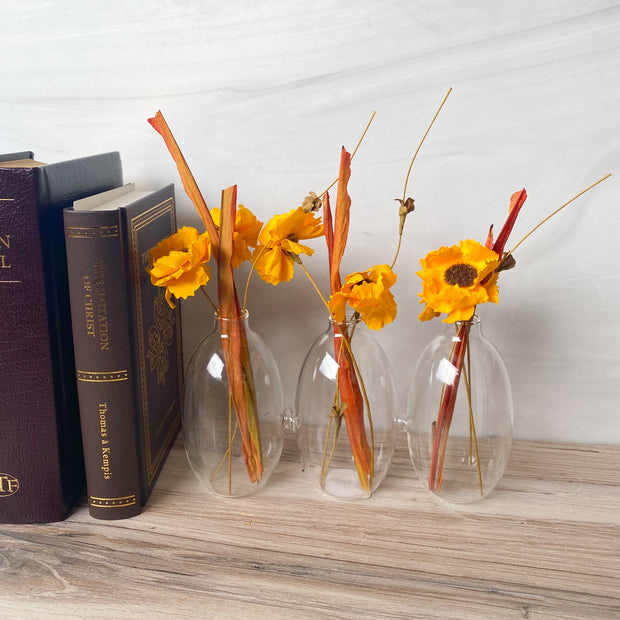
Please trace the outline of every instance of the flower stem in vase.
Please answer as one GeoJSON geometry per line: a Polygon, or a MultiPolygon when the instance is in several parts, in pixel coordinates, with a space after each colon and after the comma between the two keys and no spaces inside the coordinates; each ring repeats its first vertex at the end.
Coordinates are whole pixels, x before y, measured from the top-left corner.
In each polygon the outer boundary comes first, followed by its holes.
{"type": "MultiPolygon", "coordinates": [[[[356,320],[349,335],[345,323],[334,323],[334,353],[338,364],[337,383],[334,401],[329,417],[328,431],[326,436],[321,475],[321,481],[323,481],[334,453],[342,419],[344,417],[352,453],[362,489],[370,492],[371,481],[374,475],[374,436],[370,406],[363,380],[351,346],[351,339],[355,330],[356,320]],[[334,418],[336,420],[330,457],[325,464],[328,444],[334,418]],[[364,421],[364,409],[367,411],[372,445],[368,445],[364,421]]],[[[328,310],[330,307],[315,281],[299,257],[294,260],[302,269],[328,310]]]]}
{"type": "Polygon", "coordinates": [[[218,266],[218,284],[220,304],[220,328],[222,336],[222,345],[231,398],[234,406],[241,435],[243,455],[251,483],[259,481],[263,472],[262,455],[256,398],[253,374],[246,335],[234,283],[231,259],[236,208],[236,186],[222,191],[222,215],[220,227],[220,252],[218,266]]]}
{"type": "Polygon", "coordinates": [[[212,482],[217,476],[226,461],[228,465],[228,494],[231,495],[232,491],[232,446],[238,430],[238,423],[236,422],[233,430],[232,426],[233,406],[232,395],[229,393],[228,402],[228,448],[222,459],[210,478],[212,482]]]}
{"type": "Polygon", "coordinates": [[[433,447],[429,478],[429,489],[441,490],[445,460],[445,454],[450,426],[452,420],[461,373],[468,342],[470,322],[463,322],[459,328],[451,356],[451,363],[455,371],[453,382],[443,388],[433,443],[433,447]]]}
{"type": "Polygon", "coordinates": [[[470,349],[469,342],[466,348],[466,355],[467,361],[463,368],[463,374],[467,393],[469,420],[470,440],[470,466],[474,458],[474,451],[478,476],[479,486],[481,497],[484,495],[480,462],[476,432],[473,412],[471,388],[472,384],[471,372],[470,349]]]}
{"type": "Polygon", "coordinates": [[[351,344],[352,339],[357,323],[352,326],[350,337],[344,339],[344,341],[351,358],[355,371],[356,375],[359,379],[359,384],[363,395],[364,405],[366,409],[366,414],[368,418],[370,441],[370,450],[372,457],[370,465],[371,477],[374,476],[374,434],[372,414],[369,400],[361,372],[356,359],[352,351],[351,344]]]}
{"type": "Polygon", "coordinates": [[[337,440],[341,426],[343,413],[338,398],[339,393],[337,389],[334,405],[329,415],[329,421],[324,444],[323,457],[321,465],[321,472],[320,483],[323,485],[328,471],[335,453],[337,440]],[[328,446],[330,437],[332,437],[331,446],[329,457],[327,455],[328,446]],[[333,436],[332,435],[332,425],[334,425],[333,436]]]}
{"type": "Polygon", "coordinates": [[[340,335],[334,333],[334,347],[339,366],[338,373],[338,388],[341,400],[341,413],[344,417],[352,453],[361,486],[366,491],[370,491],[370,485],[374,472],[374,450],[369,445],[365,428],[364,413],[367,409],[371,438],[373,435],[371,414],[365,387],[354,356],[352,352],[350,338],[346,328],[341,324],[335,324],[340,335]]]}
{"type": "Polygon", "coordinates": [[[234,436],[238,425],[235,422],[235,431],[231,433],[232,423],[232,419],[233,407],[232,396],[233,395],[229,394],[228,425],[228,434],[229,438],[228,453],[228,492],[230,496],[232,493],[232,447],[234,436]]]}

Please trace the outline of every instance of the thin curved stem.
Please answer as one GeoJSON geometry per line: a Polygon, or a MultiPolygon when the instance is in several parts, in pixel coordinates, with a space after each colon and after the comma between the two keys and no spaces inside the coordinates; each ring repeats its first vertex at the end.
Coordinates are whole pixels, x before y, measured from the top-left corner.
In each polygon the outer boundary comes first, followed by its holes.
{"type": "Polygon", "coordinates": [[[238,423],[236,420],[234,428],[231,436],[229,426],[229,446],[227,450],[219,464],[213,474],[211,475],[210,480],[214,480],[220,471],[224,464],[224,463],[228,461],[229,477],[229,495],[230,493],[230,489],[231,469],[232,465],[231,461],[232,453],[232,445],[236,437],[238,429],[238,423]]]}
{"type": "Polygon", "coordinates": [[[470,340],[468,339],[466,355],[467,360],[463,367],[463,377],[465,384],[467,395],[469,415],[470,433],[470,465],[472,456],[471,444],[473,438],[473,445],[475,453],[479,486],[481,497],[485,496],[484,495],[482,477],[477,438],[475,427],[472,402],[471,381],[470,340]]]}
{"type": "Polygon", "coordinates": [[[398,243],[395,255],[393,260],[390,266],[390,269],[393,269],[396,262],[398,258],[400,251],[402,240],[402,230],[399,234],[398,243]]]}
{"type": "Polygon", "coordinates": [[[331,317],[331,310],[327,301],[325,297],[320,290],[316,282],[303,263],[298,256],[296,261],[300,266],[308,278],[317,293],[325,306],[329,312],[331,317]]]}
{"type": "MultiPolygon", "coordinates": [[[[421,140],[412,158],[406,175],[403,192],[402,203],[405,204],[408,183],[413,165],[420,150],[433,125],[452,90],[452,88],[450,87],[435,114],[421,140]]],[[[399,230],[399,237],[398,244],[394,258],[390,266],[392,270],[398,258],[400,252],[402,239],[404,220],[405,216],[401,216],[401,224],[399,230]]]]}
{"type": "MultiPolygon", "coordinates": [[[[443,418],[442,414],[446,405],[444,403],[446,396],[446,383],[444,382],[441,387],[441,392],[437,416],[432,429],[433,461],[438,462],[439,458],[438,448],[439,444],[435,442],[437,433],[439,433],[437,440],[438,443],[443,433],[443,418]]],[[[431,490],[436,488],[437,478],[438,476],[436,470],[433,474],[433,469],[431,466],[431,471],[429,475],[429,487],[431,490]]],[[[451,349],[447,359],[452,360],[456,344],[456,339],[452,339],[451,349]]]]}
{"type": "Polygon", "coordinates": [[[333,416],[330,414],[329,418],[327,431],[324,444],[323,451],[321,466],[321,471],[320,484],[322,485],[334,451],[333,448],[326,466],[327,451],[327,447],[329,442],[329,438],[331,434],[331,428],[333,420],[333,416]]]}
{"type": "Polygon", "coordinates": [[[354,157],[362,142],[377,112],[373,111],[364,131],[358,142],[351,155],[351,159],[354,157]]]}
{"type": "MultiPolygon", "coordinates": [[[[335,417],[334,413],[341,415],[340,408],[340,376],[338,372],[336,375],[336,389],[335,389],[331,412],[329,416],[329,421],[324,445],[322,462],[321,465],[321,477],[320,481],[322,485],[334,455],[338,436],[341,425],[341,420],[339,419],[335,426],[331,452],[326,464],[327,448],[331,434],[332,424],[335,417]]],[[[340,363],[340,354],[336,361],[339,366],[340,363]]]]}
{"type": "MultiPolygon", "coordinates": [[[[326,463],[327,452],[327,448],[331,434],[332,424],[335,418],[335,414],[342,415],[340,408],[340,374],[336,372],[336,389],[335,389],[331,412],[329,416],[329,421],[324,446],[321,467],[321,477],[320,481],[322,485],[336,450],[336,444],[341,426],[341,420],[340,417],[335,425],[331,451],[326,463]]],[[[341,348],[336,362],[340,367],[342,350],[341,348]]]]}
{"type": "Polygon", "coordinates": [[[200,289],[216,313],[218,312],[218,308],[214,302],[203,287],[201,285],[200,289]]]}
{"type": "Polygon", "coordinates": [[[550,219],[560,211],[581,196],[611,176],[611,173],[609,173],[603,177],[580,192],[546,217],[523,237],[510,251],[506,253],[504,257],[512,254],[527,238],[547,221],[550,219]]]}
{"type": "Polygon", "coordinates": [[[263,246],[256,257],[252,262],[246,283],[243,300],[242,313],[244,313],[246,309],[247,305],[247,300],[250,281],[252,275],[255,269],[255,266],[265,250],[269,249],[270,241],[267,245],[263,246]]]}
{"type": "Polygon", "coordinates": [[[338,412],[334,414],[334,410],[331,412],[324,446],[320,484],[322,485],[329,469],[336,450],[336,446],[342,422],[342,414],[338,412]],[[334,429],[331,449],[326,463],[327,451],[327,445],[328,445],[331,432],[332,420],[336,419],[334,429]]]}
{"type": "Polygon", "coordinates": [[[229,497],[232,493],[232,445],[233,441],[232,422],[233,402],[232,395],[229,391],[229,399],[228,432],[229,439],[228,452],[228,485],[229,497]]]}
{"type": "Polygon", "coordinates": [[[412,159],[406,176],[403,193],[403,202],[406,198],[406,192],[409,178],[413,164],[422,146],[434,123],[445,103],[452,90],[452,87],[450,87],[442,102],[436,112],[433,118],[421,140],[414,154],[412,159]]]}
{"type": "MultiPolygon", "coordinates": [[[[351,159],[353,159],[363,140],[377,112],[373,111],[370,119],[367,124],[365,129],[356,146],[351,155],[351,159]]],[[[336,178],[318,197],[322,197],[339,181],[336,178]]]]}

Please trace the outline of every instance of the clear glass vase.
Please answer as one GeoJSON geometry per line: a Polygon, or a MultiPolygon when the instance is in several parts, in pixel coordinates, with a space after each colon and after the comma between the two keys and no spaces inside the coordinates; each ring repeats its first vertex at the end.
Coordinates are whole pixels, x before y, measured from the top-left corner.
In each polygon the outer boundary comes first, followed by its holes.
{"type": "Polygon", "coordinates": [[[512,443],[513,407],[509,378],[504,362],[495,348],[482,334],[480,319],[475,315],[471,320],[446,326],[442,334],[431,341],[419,358],[408,395],[406,425],[410,455],[416,471],[425,486],[441,498],[456,503],[467,503],[480,500],[491,492],[503,475],[509,458],[512,443]]]}
{"type": "Polygon", "coordinates": [[[248,328],[248,311],[241,317],[227,320],[216,315],[214,329],[198,346],[189,364],[186,376],[183,418],[186,454],[193,471],[208,490],[220,496],[238,497],[252,494],[264,486],[279,461],[283,447],[284,417],[283,398],[280,377],[273,355],[257,334],[248,328]],[[226,348],[236,333],[234,360],[226,348]],[[241,378],[235,388],[234,381],[229,383],[229,373],[241,378]]]}
{"type": "Polygon", "coordinates": [[[320,487],[331,496],[350,499],[368,497],[375,491],[387,473],[393,457],[395,441],[395,391],[389,363],[382,349],[363,323],[355,316],[342,323],[329,322],[328,329],[316,339],[305,358],[298,381],[296,395],[296,416],[297,438],[304,467],[313,472],[320,487]]]}

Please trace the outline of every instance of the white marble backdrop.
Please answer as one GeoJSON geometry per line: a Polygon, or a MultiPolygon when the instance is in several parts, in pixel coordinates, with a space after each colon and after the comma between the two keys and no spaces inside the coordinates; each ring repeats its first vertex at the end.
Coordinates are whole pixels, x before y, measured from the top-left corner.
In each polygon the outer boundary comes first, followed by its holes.
{"type": "MultiPolygon", "coordinates": [[[[51,162],[107,150],[120,150],[127,180],[148,189],[174,181],[177,185],[180,224],[199,224],[161,140],[145,120],[159,108],[166,114],[209,204],[218,205],[221,188],[237,183],[240,201],[264,219],[297,206],[308,190],[322,191],[337,174],[341,144],[352,150],[373,110],[377,116],[354,161],[352,181],[353,223],[342,270],[346,273],[391,260],[396,245],[396,197],[401,195],[410,157],[448,86],[454,89],[416,163],[409,186],[418,207],[407,223],[395,290],[399,307],[397,320],[377,335],[391,359],[401,404],[419,351],[442,323],[418,323],[418,259],[432,249],[467,237],[484,241],[490,223],[502,226],[511,192],[526,186],[529,196],[513,234],[514,242],[554,208],[609,171],[616,174],[537,232],[517,251],[517,268],[501,276],[500,306],[480,308],[488,335],[503,354],[513,382],[516,435],[521,438],[620,443],[620,279],[618,274],[620,231],[620,4],[609,0],[526,0],[518,2],[427,0],[406,1],[178,0],[3,0],[0,9],[0,152],[31,149],[40,160],[51,162]]],[[[293,405],[296,378],[306,350],[327,321],[322,305],[300,272],[293,282],[276,288],[254,279],[250,292],[251,321],[280,360],[288,405],[293,405]]],[[[198,297],[183,306],[186,356],[211,326],[210,311],[198,297]]],[[[315,256],[306,263],[326,289],[325,247],[318,239],[315,256]]]]}

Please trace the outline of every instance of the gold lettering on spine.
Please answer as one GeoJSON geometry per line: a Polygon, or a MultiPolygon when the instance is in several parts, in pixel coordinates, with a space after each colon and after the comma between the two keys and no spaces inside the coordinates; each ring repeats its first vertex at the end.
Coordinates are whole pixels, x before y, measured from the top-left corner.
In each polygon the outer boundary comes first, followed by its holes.
{"type": "Polygon", "coordinates": [[[109,445],[107,422],[107,402],[99,403],[99,421],[101,444],[101,451],[102,461],[101,472],[102,470],[104,480],[111,480],[110,459],[110,455],[111,449],[109,445]]]}
{"type": "Polygon", "coordinates": [[[0,473],[0,498],[7,497],[16,493],[19,489],[19,480],[10,474],[0,473]]]}
{"type": "Polygon", "coordinates": [[[84,304],[85,320],[86,334],[91,337],[96,337],[95,328],[95,321],[94,306],[91,281],[89,276],[83,276],[84,304]]]}
{"type": "MultiPolygon", "coordinates": [[[[0,246],[5,246],[3,247],[10,250],[10,235],[6,234],[4,235],[0,235],[0,246]]],[[[0,255],[0,268],[11,268],[11,264],[8,263],[7,255],[2,254],[4,255],[0,255]]]]}
{"type": "Polygon", "coordinates": [[[108,313],[106,297],[106,286],[104,270],[104,266],[102,261],[97,261],[94,265],[95,291],[96,321],[98,329],[99,347],[101,351],[106,351],[110,350],[108,323],[108,313]]]}
{"type": "Polygon", "coordinates": [[[149,250],[142,252],[140,261],[142,266],[148,266],[150,263],[151,259],[150,250],[149,250]]]}

